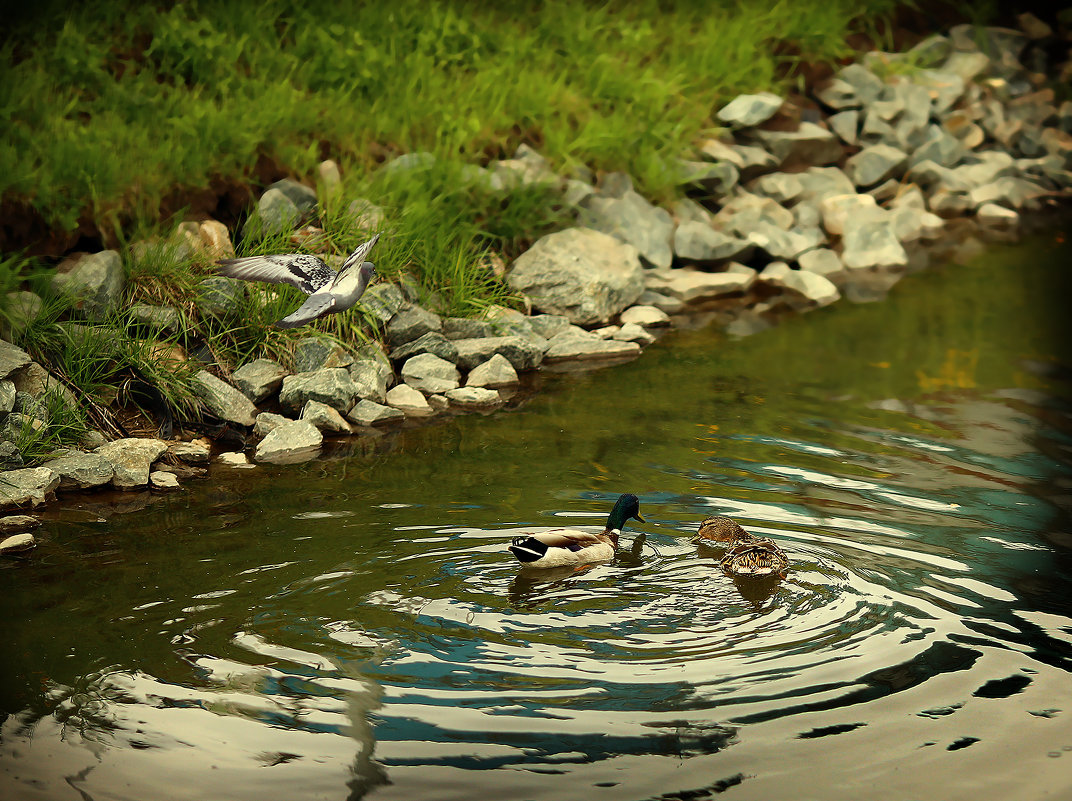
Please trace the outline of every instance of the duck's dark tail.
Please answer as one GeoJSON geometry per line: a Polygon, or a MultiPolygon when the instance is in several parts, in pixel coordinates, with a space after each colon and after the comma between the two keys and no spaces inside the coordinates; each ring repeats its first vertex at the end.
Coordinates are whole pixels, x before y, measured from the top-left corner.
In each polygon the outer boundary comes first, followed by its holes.
{"type": "Polygon", "coordinates": [[[520,562],[525,563],[535,562],[544,556],[549,546],[532,536],[520,536],[514,538],[511,543],[509,549],[520,562]]]}

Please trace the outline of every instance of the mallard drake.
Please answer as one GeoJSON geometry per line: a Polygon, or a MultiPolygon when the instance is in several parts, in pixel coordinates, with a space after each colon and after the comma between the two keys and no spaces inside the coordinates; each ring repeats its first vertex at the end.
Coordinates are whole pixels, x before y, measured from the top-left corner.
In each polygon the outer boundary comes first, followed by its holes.
{"type": "Polygon", "coordinates": [[[618,540],[626,521],[631,518],[645,523],[639,512],[639,500],[634,494],[622,494],[617,500],[608,517],[605,528],[602,532],[596,533],[573,529],[558,529],[543,533],[516,537],[511,542],[509,549],[518,560],[527,567],[545,568],[582,565],[612,559],[618,546],[618,540]]]}
{"type": "Polygon", "coordinates": [[[789,566],[789,559],[779,546],[769,539],[756,537],[744,530],[733,520],[723,517],[711,517],[701,522],[696,538],[701,543],[711,544],[715,543],[726,544],[729,548],[719,561],[720,568],[726,573],[737,576],[765,577],[780,574],[789,566]]]}

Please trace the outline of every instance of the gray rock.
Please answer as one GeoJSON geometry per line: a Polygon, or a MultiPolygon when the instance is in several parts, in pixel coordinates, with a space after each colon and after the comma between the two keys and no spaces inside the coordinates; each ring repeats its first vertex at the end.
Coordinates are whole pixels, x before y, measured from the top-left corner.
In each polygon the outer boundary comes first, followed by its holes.
{"type": "Polygon", "coordinates": [[[34,292],[18,290],[7,293],[7,324],[13,332],[23,332],[29,324],[38,317],[43,306],[43,300],[34,292]]]}
{"type": "Polygon", "coordinates": [[[213,414],[223,420],[245,426],[250,426],[254,424],[257,411],[253,403],[241,392],[212,374],[202,370],[195,375],[191,383],[191,389],[204,403],[213,414]]]}
{"type": "Polygon", "coordinates": [[[402,154],[383,164],[380,170],[390,173],[397,171],[422,171],[430,169],[435,163],[436,159],[434,154],[429,152],[413,152],[402,154]]]}
{"type": "Polygon", "coordinates": [[[865,145],[878,144],[887,144],[893,146],[900,144],[900,139],[894,127],[883,119],[873,109],[868,109],[865,114],[863,123],[860,130],[859,137],[860,143],[865,145]]]}
{"type": "Polygon", "coordinates": [[[966,84],[963,78],[955,73],[931,69],[917,72],[914,76],[914,83],[927,89],[931,97],[932,105],[932,113],[940,118],[952,109],[964,95],[966,84]]]}
{"type": "Polygon", "coordinates": [[[581,359],[602,359],[632,356],[640,353],[640,346],[633,342],[623,342],[602,339],[595,335],[581,329],[572,328],[557,335],[550,340],[548,350],[545,357],[548,361],[559,361],[581,359]]]}
{"type": "Polygon", "coordinates": [[[841,195],[832,195],[825,198],[819,203],[823,226],[828,233],[835,236],[843,236],[846,221],[852,218],[856,220],[877,218],[884,219],[886,215],[884,210],[879,209],[873,196],[867,194],[850,193],[841,195]]]}
{"type": "Polygon", "coordinates": [[[401,369],[401,377],[405,384],[427,394],[437,393],[441,394],[460,385],[460,376],[459,372],[452,362],[443,359],[431,353],[422,353],[407,360],[401,369]]]}
{"type": "Polygon", "coordinates": [[[357,395],[357,389],[347,369],[339,367],[295,374],[285,377],[279,395],[280,407],[297,415],[309,400],[319,401],[343,413],[351,408],[357,395]]]}
{"type": "Polygon", "coordinates": [[[260,403],[276,393],[288,371],[276,362],[265,358],[259,358],[236,369],[231,375],[231,379],[237,389],[241,392],[254,404],[260,403]]]}
{"type": "Polygon", "coordinates": [[[31,363],[32,359],[25,351],[6,341],[0,339],[0,379],[6,379],[14,373],[24,368],[31,363]]]}
{"type": "Polygon", "coordinates": [[[242,307],[246,292],[245,285],[238,280],[220,276],[204,278],[199,284],[199,295],[196,301],[198,312],[202,315],[218,318],[223,318],[236,314],[242,307]]]}
{"type": "Polygon", "coordinates": [[[770,198],[742,192],[726,203],[714,218],[714,227],[726,233],[733,233],[742,238],[746,238],[761,222],[781,228],[789,228],[794,222],[794,214],[770,198]]]}
{"type": "Polygon", "coordinates": [[[488,321],[469,318],[458,318],[452,317],[442,319],[443,326],[442,333],[448,339],[452,340],[493,336],[495,332],[494,327],[488,321]]]}
{"type": "Polygon", "coordinates": [[[421,392],[405,384],[401,384],[388,391],[386,399],[388,405],[403,412],[407,416],[427,416],[433,414],[434,410],[430,406],[421,392]]]}
{"type": "Polygon", "coordinates": [[[1023,178],[1009,177],[1002,177],[990,183],[973,189],[968,195],[970,204],[973,209],[977,209],[987,204],[1001,205],[1015,209],[1034,209],[1039,206],[1039,199],[1048,195],[1045,189],[1034,183],[1023,178]]]}
{"type": "Polygon", "coordinates": [[[984,54],[980,52],[953,52],[941,67],[940,71],[956,75],[969,85],[982,73],[988,70],[991,65],[991,60],[984,54]]]}
{"type": "Polygon", "coordinates": [[[539,366],[543,358],[544,349],[526,338],[519,336],[508,336],[504,337],[489,337],[459,340],[455,341],[458,351],[458,367],[469,370],[490,359],[496,353],[503,355],[518,371],[531,369],[539,366]]]}
{"type": "Polygon", "coordinates": [[[101,486],[110,482],[114,476],[115,468],[110,462],[98,453],[86,453],[75,451],[61,457],[45,462],[43,466],[60,476],[59,490],[86,489],[101,486]]]}
{"type": "Polygon", "coordinates": [[[966,191],[958,191],[941,188],[932,192],[927,200],[929,209],[936,214],[948,217],[964,215],[973,207],[966,191]]]}
{"type": "Polygon", "coordinates": [[[323,436],[316,426],[306,420],[293,420],[277,426],[257,445],[254,455],[254,460],[260,462],[290,462],[304,460],[312,457],[323,442],[323,436]]]}
{"type": "Polygon", "coordinates": [[[684,198],[674,202],[671,208],[673,216],[678,225],[687,222],[696,222],[708,225],[711,225],[713,221],[713,215],[699,203],[689,198],[684,198]]]}
{"type": "Polygon", "coordinates": [[[620,317],[620,321],[623,325],[634,324],[645,327],[657,327],[669,325],[670,321],[669,316],[662,310],[652,305],[637,305],[623,311],[620,317]]]}
{"type": "Polygon", "coordinates": [[[157,306],[141,303],[133,305],[130,309],[130,314],[132,319],[150,328],[172,332],[178,332],[181,328],[181,318],[178,310],[172,307],[164,306],[157,306]]]}
{"type": "Polygon", "coordinates": [[[239,452],[227,452],[219,454],[218,459],[219,462],[233,468],[253,468],[254,466],[249,461],[245,453],[239,452]]]}
{"type": "Polygon", "coordinates": [[[338,343],[327,339],[313,336],[303,338],[296,343],[294,351],[295,372],[310,372],[321,369],[340,367],[347,367],[353,363],[353,357],[338,343]]]}
{"type": "Polygon", "coordinates": [[[878,202],[884,204],[895,197],[900,190],[902,185],[898,180],[892,178],[866,191],[870,195],[878,202]]]}
{"type": "Polygon", "coordinates": [[[352,433],[352,429],[339,412],[327,405],[316,401],[308,401],[302,410],[299,419],[309,422],[322,432],[348,434],[352,433]]]}
{"type": "Polygon", "coordinates": [[[890,178],[900,177],[908,163],[908,155],[901,150],[882,144],[866,147],[846,161],[845,172],[857,187],[873,186],[890,178]]]}
{"type": "Polygon", "coordinates": [[[838,111],[846,109],[858,109],[862,104],[855,88],[849,83],[839,78],[832,78],[826,85],[815,92],[815,97],[824,105],[833,110],[838,111]]]}
{"type": "Polygon", "coordinates": [[[624,342],[633,342],[641,346],[645,346],[655,341],[655,337],[641,326],[635,323],[624,323],[619,329],[612,334],[611,339],[624,342]]]}
{"type": "Polygon", "coordinates": [[[985,226],[997,228],[1016,227],[1020,221],[1020,215],[1012,209],[992,203],[983,203],[976,211],[977,220],[985,226]]]}
{"type": "Polygon", "coordinates": [[[507,275],[507,282],[512,290],[526,294],[536,308],[549,313],[562,315],[579,324],[604,323],[634,302],[644,288],[643,271],[635,248],[601,232],[585,228],[572,228],[544,236],[514,262],[507,275]]]}
{"type": "Polygon", "coordinates": [[[389,364],[378,360],[363,359],[355,362],[350,368],[350,375],[354,385],[356,397],[382,403],[393,373],[389,364]]]}
{"type": "Polygon", "coordinates": [[[568,179],[565,183],[563,194],[563,200],[566,205],[576,208],[580,206],[592,195],[596,193],[595,187],[590,183],[584,181],[573,179],[568,179]]]}
{"type": "MultiPolygon", "coordinates": [[[[636,192],[629,191],[619,198],[592,196],[580,213],[580,223],[590,229],[608,234],[634,247],[642,258],[656,266],[669,266],[672,260],[671,241],[673,233],[673,221],[669,212],[651,204],[636,192]]],[[[534,248],[551,237],[558,236],[566,232],[560,232],[543,238],[534,248]]],[[[526,257],[525,253],[518,261],[526,257]]]]}
{"type": "Polygon", "coordinates": [[[599,193],[605,197],[620,198],[630,192],[634,191],[634,187],[632,179],[627,173],[621,172],[611,172],[604,175],[600,181],[599,188],[599,193]]]}
{"type": "Polygon", "coordinates": [[[932,102],[930,93],[927,88],[916,84],[903,77],[899,77],[892,87],[904,110],[893,124],[899,147],[907,151],[917,148],[926,141],[930,124],[932,102]]]}
{"type": "Polygon", "coordinates": [[[58,294],[64,294],[71,298],[75,307],[92,320],[103,320],[120,309],[126,284],[126,277],[120,254],[113,250],[107,250],[85,256],[79,260],[66,272],[57,272],[52,279],[53,290],[58,294]]]}
{"type": "Polygon", "coordinates": [[[169,446],[168,453],[172,456],[185,464],[192,465],[206,465],[210,463],[211,452],[209,448],[196,442],[178,442],[169,446]]]}
{"type": "Polygon", "coordinates": [[[801,254],[825,241],[825,237],[818,229],[786,230],[766,222],[757,222],[746,240],[774,259],[794,260],[801,254]]]}
{"type": "Polygon", "coordinates": [[[802,122],[796,131],[769,131],[757,130],[752,133],[779,162],[782,166],[799,164],[820,165],[834,164],[842,158],[842,147],[837,138],[828,130],[810,122],[802,122]]]}
{"type": "Polygon", "coordinates": [[[380,282],[369,287],[362,297],[360,302],[363,309],[382,324],[386,324],[395,315],[400,311],[406,301],[401,290],[395,283],[380,282]]]}
{"type": "Polygon", "coordinates": [[[464,407],[483,407],[494,406],[504,401],[496,390],[477,386],[467,386],[450,390],[444,394],[451,404],[464,407]]]}
{"type": "Polygon", "coordinates": [[[825,248],[819,248],[802,254],[798,259],[801,271],[811,272],[820,275],[835,284],[843,280],[846,276],[846,272],[840,258],[835,251],[825,248]]]}
{"type": "Polygon", "coordinates": [[[513,365],[501,354],[496,353],[489,360],[474,367],[467,377],[466,386],[475,387],[488,387],[493,388],[516,385],[519,380],[513,365]]]}
{"type": "Polygon", "coordinates": [[[859,221],[850,218],[846,222],[845,231],[842,240],[843,249],[842,260],[845,266],[851,269],[891,268],[902,268],[908,265],[908,257],[889,222],[875,219],[859,221]]]}
{"type": "Polygon", "coordinates": [[[682,160],[678,164],[678,178],[676,182],[678,186],[691,186],[700,187],[708,193],[714,195],[727,195],[739,181],[740,173],[737,167],[728,162],[717,162],[682,160]]]}
{"type": "Polygon", "coordinates": [[[831,129],[842,141],[851,146],[857,145],[859,139],[860,113],[855,110],[849,110],[830,116],[827,121],[831,129]]]}
{"type": "Polygon", "coordinates": [[[144,487],[148,484],[151,465],[167,451],[167,443],[157,439],[126,438],[113,441],[99,447],[94,451],[112,464],[115,469],[111,484],[118,489],[134,489],[144,487]]]}
{"type": "Polygon", "coordinates": [[[930,66],[940,63],[946,59],[952,51],[953,46],[948,37],[938,34],[933,34],[915,45],[907,51],[917,65],[930,66]]]}
{"type": "Polygon", "coordinates": [[[783,105],[783,99],[775,94],[765,92],[751,95],[740,95],[717,112],[717,116],[720,121],[730,126],[740,128],[755,126],[773,117],[783,105]]]}
{"type": "Polygon", "coordinates": [[[346,416],[349,420],[358,425],[365,426],[373,426],[393,422],[401,422],[406,415],[401,411],[369,400],[363,399],[356,404],[346,416]]]}
{"type": "Polygon", "coordinates": [[[648,276],[649,285],[656,291],[678,298],[686,303],[703,298],[711,298],[746,291],[753,283],[755,276],[754,270],[748,273],[738,272],[706,272],[688,269],[673,269],[648,276]]]}
{"type": "Polygon", "coordinates": [[[0,509],[28,505],[35,506],[45,503],[59,485],[61,477],[48,468],[39,467],[13,470],[0,473],[0,509]]]}
{"type": "Polygon", "coordinates": [[[746,260],[753,250],[753,245],[746,240],[734,237],[713,229],[710,225],[699,222],[682,222],[674,232],[674,251],[677,256],[684,259],[701,262],[712,262],[733,259],[746,260]]]}
{"type": "Polygon", "coordinates": [[[797,203],[797,208],[806,203],[817,204],[827,196],[854,193],[856,189],[852,182],[843,171],[836,167],[813,167],[796,174],[797,179],[801,182],[803,189],[797,203]]]}
{"type": "Polygon", "coordinates": [[[349,203],[340,221],[342,226],[349,232],[361,235],[367,235],[384,227],[386,220],[386,216],[382,208],[363,198],[357,198],[349,203]]]}
{"type": "Polygon", "coordinates": [[[317,196],[315,190],[289,178],[285,178],[275,182],[268,187],[269,191],[277,190],[291,200],[302,216],[308,215],[315,209],[317,202],[317,196]]]}
{"type": "Polygon", "coordinates": [[[0,541],[0,554],[6,554],[19,552],[29,550],[36,546],[36,540],[32,534],[26,533],[22,533],[6,537],[0,541]]]}
{"type": "Polygon", "coordinates": [[[967,149],[961,141],[940,126],[929,126],[926,141],[913,151],[909,159],[909,166],[928,160],[945,167],[954,167],[964,159],[967,149]]]}
{"type": "Polygon", "coordinates": [[[291,421],[290,419],[278,414],[266,412],[261,412],[257,416],[253,431],[254,435],[261,438],[265,437],[278,426],[291,421]]]}
{"type": "Polygon", "coordinates": [[[795,296],[791,301],[792,305],[819,306],[825,306],[833,303],[840,299],[840,294],[835,285],[828,279],[816,273],[803,270],[790,270],[783,280],[783,286],[795,296]]]}
{"type": "Polygon", "coordinates": [[[881,79],[861,64],[855,63],[846,66],[837,73],[837,77],[852,87],[861,105],[868,106],[877,101],[885,90],[885,85],[881,79]]]}
{"type": "Polygon", "coordinates": [[[562,315],[550,314],[540,314],[529,318],[529,322],[535,334],[544,339],[549,339],[556,334],[569,327],[571,325],[569,318],[562,315]]]}
{"type": "Polygon", "coordinates": [[[795,175],[777,172],[768,174],[756,179],[752,184],[751,188],[755,191],[770,198],[783,205],[789,204],[801,195],[803,191],[803,185],[795,175]]]}
{"type": "Polygon", "coordinates": [[[385,331],[386,342],[390,349],[414,340],[429,332],[442,332],[442,322],[439,316],[417,305],[409,305],[401,310],[390,319],[385,331]]]}
{"type": "Polygon", "coordinates": [[[149,480],[150,486],[154,489],[168,491],[181,489],[178,478],[173,472],[159,471],[152,471],[149,476],[149,480]]]}
{"type": "Polygon", "coordinates": [[[637,300],[637,305],[651,306],[656,308],[668,315],[675,314],[683,309],[686,303],[679,298],[671,296],[662,292],[646,289],[637,300]]]}
{"type": "Polygon", "coordinates": [[[412,341],[393,349],[390,355],[392,360],[399,361],[405,360],[412,356],[424,353],[431,354],[449,362],[457,362],[457,348],[454,343],[438,332],[429,332],[412,341]]]}
{"type": "Polygon", "coordinates": [[[896,237],[903,243],[915,242],[920,239],[933,239],[940,235],[945,227],[942,219],[936,215],[923,209],[905,207],[896,209],[889,213],[888,219],[896,237]]]}
{"type": "Polygon", "coordinates": [[[21,533],[38,528],[41,524],[38,519],[27,515],[12,515],[8,516],[0,517],[0,534],[5,536],[17,533],[21,533]]]}
{"type": "Polygon", "coordinates": [[[250,237],[265,237],[289,232],[296,228],[301,220],[302,214],[297,204],[279,189],[270,188],[264,192],[258,201],[255,212],[248,218],[243,228],[243,233],[250,237]]]}

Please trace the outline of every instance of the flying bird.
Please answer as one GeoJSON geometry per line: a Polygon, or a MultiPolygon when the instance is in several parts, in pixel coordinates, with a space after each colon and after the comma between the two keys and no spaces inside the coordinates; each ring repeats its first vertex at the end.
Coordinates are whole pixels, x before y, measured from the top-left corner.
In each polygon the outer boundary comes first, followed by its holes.
{"type": "Polygon", "coordinates": [[[215,272],[220,275],[240,280],[287,284],[294,286],[310,296],[298,309],[274,324],[281,328],[297,328],[325,315],[343,312],[353,307],[363,294],[376,273],[374,263],[364,260],[381,235],[377,234],[357,247],[336,273],[315,255],[301,253],[258,256],[218,260],[215,272]]]}

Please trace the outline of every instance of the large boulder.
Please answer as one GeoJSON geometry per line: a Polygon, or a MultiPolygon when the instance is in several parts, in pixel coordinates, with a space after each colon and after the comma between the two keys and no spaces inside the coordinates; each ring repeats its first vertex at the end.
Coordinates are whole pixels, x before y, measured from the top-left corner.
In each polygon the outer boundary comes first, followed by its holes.
{"type": "Polygon", "coordinates": [[[284,377],[288,374],[286,369],[276,362],[265,358],[259,358],[240,367],[232,373],[231,378],[236,388],[244,394],[252,403],[259,403],[277,392],[281,385],[284,377]]]}
{"type": "Polygon", "coordinates": [[[111,481],[115,472],[114,465],[98,453],[73,452],[64,456],[45,462],[43,466],[51,470],[60,477],[59,490],[75,490],[86,489],[104,485],[111,481]]]}
{"type": "Polygon", "coordinates": [[[494,388],[515,385],[519,381],[516,371],[508,360],[500,354],[496,353],[489,360],[478,365],[469,373],[465,386],[494,388]]]}
{"type": "Polygon", "coordinates": [[[422,353],[407,360],[402,368],[401,373],[402,380],[408,385],[422,392],[430,394],[441,393],[457,388],[460,384],[460,374],[454,364],[431,353],[422,353]]]}
{"type": "Polygon", "coordinates": [[[678,226],[674,234],[674,252],[679,258],[700,262],[712,262],[732,259],[746,260],[754,246],[747,240],[728,235],[714,229],[708,224],[697,221],[685,221],[678,226]]]}
{"type": "Polygon", "coordinates": [[[593,196],[587,199],[580,216],[581,223],[587,227],[610,235],[635,247],[640,256],[654,266],[669,266],[672,260],[671,241],[674,226],[672,216],[665,210],[653,205],[636,192],[629,190],[620,197],[593,196]]]}
{"type": "Polygon", "coordinates": [[[605,323],[633,303],[644,289],[644,273],[636,249],[604,233],[586,228],[572,228],[547,235],[539,240],[513,263],[507,275],[507,283],[514,290],[525,294],[540,311],[566,316],[573,324],[588,325],[605,323]]]}
{"type": "Polygon", "coordinates": [[[385,332],[386,343],[389,347],[394,348],[418,338],[429,332],[442,332],[442,321],[439,316],[417,305],[412,304],[404,307],[391,318],[386,327],[385,332]]]}
{"type": "Polygon", "coordinates": [[[649,286],[654,290],[687,302],[746,291],[755,280],[755,271],[737,264],[735,269],[714,273],[688,269],[679,269],[660,271],[649,276],[649,286]]]}
{"type": "Polygon", "coordinates": [[[558,334],[550,340],[546,357],[548,361],[559,361],[579,359],[605,359],[632,356],[640,353],[640,347],[637,343],[603,339],[595,334],[576,327],[571,328],[558,334]]]}

